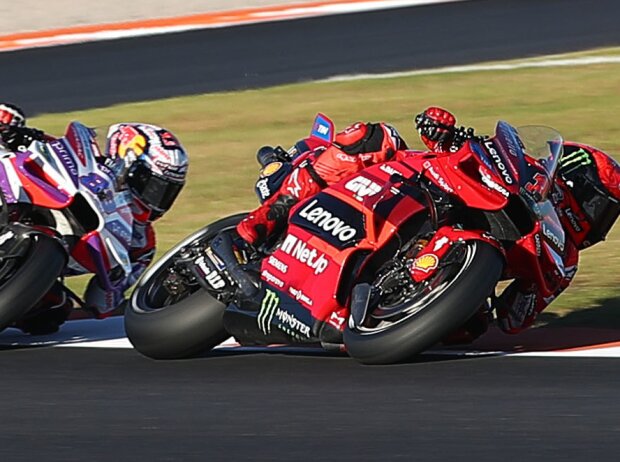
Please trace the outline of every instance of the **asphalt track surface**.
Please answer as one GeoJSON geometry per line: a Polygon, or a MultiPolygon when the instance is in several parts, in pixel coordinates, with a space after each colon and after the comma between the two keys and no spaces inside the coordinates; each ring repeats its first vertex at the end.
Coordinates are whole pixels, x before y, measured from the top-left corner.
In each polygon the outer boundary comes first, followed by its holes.
{"type": "Polygon", "coordinates": [[[55,349],[3,351],[0,359],[3,375],[0,387],[3,415],[0,425],[0,459],[4,461],[212,461],[216,460],[303,461],[498,461],[616,461],[620,446],[618,421],[620,372],[615,359],[487,358],[465,359],[425,356],[418,362],[386,367],[363,367],[344,357],[238,353],[181,361],[155,362],[141,357],[131,350],[55,349]]]}
{"type": "Polygon", "coordinates": [[[472,0],[462,2],[234,27],[59,47],[0,53],[0,97],[19,102],[29,113],[54,112],[105,106],[117,103],[218,91],[251,88],[316,79],[342,74],[373,73],[434,67],[565,52],[620,44],[620,3],[616,0],[472,0]]]}
{"type": "MultiPolygon", "coordinates": [[[[0,461],[210,461],[214,460],[467,461],[616,461],[620,452],[619,400],[620,370],[617,359],[423,356],[416,362],[386,367],[363,367],[345,357],[315,354],[249,353],[218,353],[188,361],[154,362],[131,350],[29,347],[0,351],[2,415],[0,422],[0,461]]],[[[561,52],[620,43],[619,10],[617,0],[480,1],[208,31],[0,54],[0,96],[24,103],[30,112],[60,111],[183,94],[262,86],[345,73],[392,71],[561,52]]]]}

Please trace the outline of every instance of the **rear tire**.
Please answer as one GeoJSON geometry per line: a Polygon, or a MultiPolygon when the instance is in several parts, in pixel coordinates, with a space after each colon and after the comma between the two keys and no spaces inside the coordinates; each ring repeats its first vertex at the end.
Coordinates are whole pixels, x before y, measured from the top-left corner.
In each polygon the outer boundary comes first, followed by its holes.
{"type": "Polygon", "coordinates": [[[161,275],[173,264],[174,258],[183,248],[197,241],[208,241],[221,231],[234,228],[247,214],[238,214],[218,221],[199,230],[186,238],[169,251],[152,267],[144,274],[132,294],[128,307],[125,312],[125,330],[130,341],[137,351],[146,356],[155,359],[175,359],[191,357],[215,347],[230,336],[224,329],[222,318],[227,305],[217,300],[213,295],[202,289],[189,294],[181,300],[162,307],[152,307],[152,294],[160,280],[161,275]]]}
{"type": "Polygon", "coordinates": [[[20,265],[5,282],[0,282],[0,331],[8,327],[23,317],[52,287],[67,264],[67,255],[62,245],[53,238],[43,234],[33,234],[30,238],[30,246],[20,265]]]}
{"type": "Polygon", "coordinates": [[[364,330],[348,325],[344,332],[344,342],[350,356],[365,364],[389,364],[405,360],[430,348],[451,332],[455,330],[474,314],[494,289],[502,273],[504,261],[499,251],[490,244],[480,241],[470,241],[466,244],[473,247],[473,254],[465,262],[462,268],[444,291],[427,306],[399,320],[382,328],[364,330]]]}

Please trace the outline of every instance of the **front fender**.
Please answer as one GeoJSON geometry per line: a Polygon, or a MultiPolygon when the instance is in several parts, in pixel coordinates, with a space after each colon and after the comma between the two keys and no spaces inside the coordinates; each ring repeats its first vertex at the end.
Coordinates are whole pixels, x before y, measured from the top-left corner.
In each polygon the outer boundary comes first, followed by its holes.
{"type": "Polygon", "coordinates": [[[29,245],[25,245],[34,235],[45,235],[52,238],[57,241],[60,246],[64,249],[68,256],[69,253],[65,242],[57,231],[49,227],[37,225],[26,225],[16,222],[12,222],[1,227],[0,234],[0,259],[5,258],[23,256],[28,250],[29,245]]]}
{"type": "Polygon", "coordinates": [[[489,244],[496,248],[506,261],[506,253],[501,243],[486,232],[481,230],[464,230],[449,226],[444,226],[439,228],[433,237],[417,255],[412,264],[411,271],[411,276],[415,282],[421,282],[432,276],[440,265],[441,260],[445,257],[453,246],[466,241],[478,240],[489,244]]]}

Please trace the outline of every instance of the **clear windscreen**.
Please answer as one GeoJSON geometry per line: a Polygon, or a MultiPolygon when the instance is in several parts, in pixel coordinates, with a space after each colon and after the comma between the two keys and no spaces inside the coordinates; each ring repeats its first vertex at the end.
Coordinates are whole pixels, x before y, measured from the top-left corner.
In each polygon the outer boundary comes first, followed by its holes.
{"type": "Polygon", "coordinates": [[[517,128],[518,137],[523,144],[524,150],[527,155],[539,161],[548,173],[550,179],[554,180],[563,150],[563,139],[558,131],[550,127],[530,125],[528,126],[522,126],[517,128]]]}

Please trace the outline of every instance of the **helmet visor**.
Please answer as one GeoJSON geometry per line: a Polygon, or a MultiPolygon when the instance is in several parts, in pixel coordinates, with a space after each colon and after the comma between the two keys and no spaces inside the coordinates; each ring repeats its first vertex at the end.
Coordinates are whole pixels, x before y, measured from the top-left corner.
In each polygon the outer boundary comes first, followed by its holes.
{"type": "Polygon", "coordinates": [[[174,182],[154,174],[147,166],[140,162],[133,173],[129,181],[129,185],[132,191],[146,206],[157,211],[164,212],[170,208],[183,187],[183,183],[179,182],[174,182]]]}

